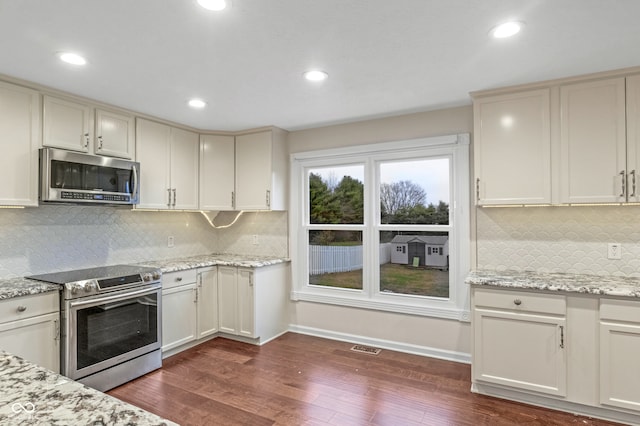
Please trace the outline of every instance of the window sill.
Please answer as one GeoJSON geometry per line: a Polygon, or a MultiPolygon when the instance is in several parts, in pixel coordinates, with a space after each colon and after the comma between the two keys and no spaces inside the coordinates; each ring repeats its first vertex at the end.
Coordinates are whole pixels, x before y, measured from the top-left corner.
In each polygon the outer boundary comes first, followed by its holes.
{"type": "Polygon", "coordinates": [[[435,301],[428,306],[421,304],[395,303],[384,300],[367,299],[359,297],[352,297],[322,294],[313,292],[293,291],[291,294],[291,300],[311,302],[366,309],[397,313],[437,318],[455,320],[462,322],[470,322],[470,311],[455,307],[449,300],[435,301]],[[440,303],[444,306],[435,306],[440,303]]]}

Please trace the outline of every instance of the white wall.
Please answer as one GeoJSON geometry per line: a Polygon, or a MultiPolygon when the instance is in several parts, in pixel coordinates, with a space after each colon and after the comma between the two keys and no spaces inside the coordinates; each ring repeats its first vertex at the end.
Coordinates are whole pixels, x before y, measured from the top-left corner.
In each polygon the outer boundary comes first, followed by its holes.
{"type": "MultiPolygon", "coordinates": [[[[297,331],[341,339],[352,340],[359,339],[375,345],[431,355],[457,359],[464,359],[470,352],[470,325],[463,322],[322,304],[307,302],[292,302],[291,319],[292,328],[297,331]]],[[[363,144],[386,142],[460,133],[472,133],[473,125],[472,106],[454,108],[312,129],[290,132],[288,138],[290,153],[294,153],[363,144]]],[[[292,228],[291,235],[297,231],[292,228]]]]}

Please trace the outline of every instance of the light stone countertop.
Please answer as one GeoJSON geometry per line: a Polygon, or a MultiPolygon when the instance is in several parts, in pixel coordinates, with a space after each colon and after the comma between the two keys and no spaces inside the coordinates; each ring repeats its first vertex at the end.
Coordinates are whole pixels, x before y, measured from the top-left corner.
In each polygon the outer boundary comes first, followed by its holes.
{"type": "MultiPolygon", "coordinates": [[[[147,266],[159,268],[165,273],[219,265],[228,266],[235,266],[251,268],[258,268],[283,263],[291,261],[287,258],[281,258],[261,256],[228,255],[226,254],[212,254],[210,255],[202,255],[173,259],[148,261],[135,263],[141,266],[147,266]]],[[[59,291],[60,287],[58,285],[27,279],[23,277],[16,278],[0,279],[0,300],[55,291],[59,291]]]]}
{"type": "Polygon", "coordinates": [[[0,350],[0,424],[5,425],[98,425],[102,426],[111,425],[115,426],[122,425],[132,426],[173,425],[177,424],[86,386],[80,383],[0,350]]]}
{"type": "Polygon", "coordinates": [[[232,266],[252,268],[257,268],[289,262],[290,260],[286,258],[269,257],[261,256],[254,256],[219,254],[214,254],[210,255],[203,255],[174,259],[140,262],[140,265],[155,267],[160,268],[163,273],[168,273],[191,269],[222,265],[223,266],[232,266]]]}
{"type": "Polygon", "coordinates": [[[512,271],[501,271],[478,270],[470,272],[465,282],[472,285],[491,286],[505,288],[538,290],[560,292],[570,292],[606,296],[640,298],[640,279],[636,278],[592,275],[560,273],[547,273],[512,271]]]}
{"type": "Polygon", "coordinates": [[[60,286],[43,282],[28,279],[21,277],[17,278],[3,279],[0,280],[0,300],[43,293],[58,291],[60,290],[60,286]]]}

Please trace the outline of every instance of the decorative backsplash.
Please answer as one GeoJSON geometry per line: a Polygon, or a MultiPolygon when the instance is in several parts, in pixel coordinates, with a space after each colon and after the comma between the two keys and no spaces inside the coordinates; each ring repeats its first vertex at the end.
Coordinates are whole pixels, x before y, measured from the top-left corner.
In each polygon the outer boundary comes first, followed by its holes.
{"type": "MultiPolygon", "coordinates": [[[[202,213],[134,211],[116,207],[47,205],[36,208],[18,209],[0,209],[0,279],[43,273],[113,264],[140,262],[214,253],[259,255],[281,257],[288,257],[287,212],[249,212],[241,214],[237,221],[226,228],[213,228],[230,224],[238,212],[221,212],[211,223],[202,213]],[[167,247],[168,236],[174,236],[174,248],[167,247]]],[[[208,217],[213,218],[216,213],[210,213],[208,217]]]]}
{"type": "Polygon", "coordinates": [[[511,269],[523,271],[558,272],[640,277],[640,206],[575,206],[569,207],[489,208],[477,208],[477,268],[495,270],[511,269]],[[622,260],[607,259],[607,243],[620,243],[622,248],[622,260]]]}

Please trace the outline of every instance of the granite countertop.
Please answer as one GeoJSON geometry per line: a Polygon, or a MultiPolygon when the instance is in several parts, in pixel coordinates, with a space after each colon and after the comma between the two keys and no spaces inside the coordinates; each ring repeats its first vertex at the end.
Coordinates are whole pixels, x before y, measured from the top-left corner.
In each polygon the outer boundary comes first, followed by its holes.
{"type": "Polygon", "coordinates": [[[477,270],[471,272],[465,280],[466,284],[518,289],[528,289],[548,291],[569,292],[607,296],[640,298],[640,278],[604,276],[562,273],[542,273],[534,272],[477,270]]]}
{"type": "MultiPolygon", "coordinates": [[[[224,254],[212,254],[210,255],[201,255],[182,258],[141,262],[137,263],[139,265],[160,268],[163,273],[173,272],[197,268],[215,266],[217,265],[256,268],[283,263],[291,261],[286,258],[281,258],[261,256],[228,255],[224,254]]],[[[0,300],[13,298],[23,296],[56,291],[60,289],[58,285],[27,279],[23,277],[16,278],[0,279],[0,300]]]]}
{"type": "Polygon", "coordinates": [[[41,282],[19,277],[20,278],[0,279],[0,300],[23,296],[32,295],[49,292],[59,291],[60,287],[58,285],[41,282]]]}
{"type": "Polygon", "coordinates": [[[155,267],[159,268],[165,273],[220,265],[225,266],[232,266],[254,268],[262,267],[289,262],[288,258],[282,258],[259,256],[229,255],[225,254],[212,254],[210,255],[203,255],[174,259],[140,262],[140,265],[155,267]]]}
{"type": "Polygon", "coordinates": [[[86,386],[80,383],[0,350],[0,420],[0,424],[25,425],[122,425],[132,426],[161,425],[175,425],[177,424],[86,386]]]}

